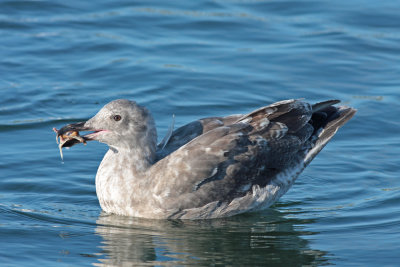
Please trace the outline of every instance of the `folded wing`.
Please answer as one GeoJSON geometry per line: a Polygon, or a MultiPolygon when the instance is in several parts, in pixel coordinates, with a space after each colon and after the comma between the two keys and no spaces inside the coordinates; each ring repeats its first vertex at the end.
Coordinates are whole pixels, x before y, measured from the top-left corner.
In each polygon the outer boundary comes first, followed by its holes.
{"type": "MultiPolygon", "coordinates": [[[[264,186],[270,182],[276,175],[286,168],[303,160],[307,152],[312,146],[310,139],[315,129],[309,122],[312,116],[312,106],[305,102],[298,100],[286,100],[259,109],[243,116],[237,116],[231,120],[231,124],[222,123],[201,134],[200,130],[193,132],[194,138],[184,133],[183,138],[189,136],[190,141],[159,161],[152,167],[154,175],[152,175],[154,194],[162,205],[180,210],[200,207],[214,201],[227,202],[250,193],[253,185],[264,186]]],[[[171,138],[173,140],[179,136],[176,132],[171,138]]],[[[175,144],[179,141],[174,141],[170,144],[175,144]]]]}

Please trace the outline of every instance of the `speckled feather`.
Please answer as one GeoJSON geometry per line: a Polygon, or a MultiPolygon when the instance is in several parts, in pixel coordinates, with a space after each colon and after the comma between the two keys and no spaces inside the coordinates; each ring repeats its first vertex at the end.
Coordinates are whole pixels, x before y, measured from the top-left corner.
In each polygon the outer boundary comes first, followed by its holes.
{"type": "Polygon", "coordinates": [[[124,100],[116,100],[106,105],[98,114],[84,124],[85,129],[105,130],[93,135],[89,139],[107,143],[110,147],[99,167],[96,178],[96,189],[101,207],[107,212],[123,215],[160,219],[165,218],[198,219],[223,217],[267,208],[280,198],[290,187],[301,172],[335,134],[338,128],[345,124],[355,113],[354,109],[346,107],[332,107],[339,101],[333,100],[311,105],[301,100],[285,100],[263,107],[245,115],[235,115],[202,119],[183,126],[174,131],[164,149],[156,145],[156,131],[153,119],[148,110],[132,101],[124,100]],[[117,113],[123,119],[117,122],[110,119],[117,113]]]}

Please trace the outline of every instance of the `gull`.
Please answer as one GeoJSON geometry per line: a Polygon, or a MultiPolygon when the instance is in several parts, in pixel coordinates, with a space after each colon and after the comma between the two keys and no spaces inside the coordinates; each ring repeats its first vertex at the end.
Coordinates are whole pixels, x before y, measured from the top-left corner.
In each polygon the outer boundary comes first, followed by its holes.
{"type": "Polygon", "coordinates": [[[94,140],[107,144],[109,148],[99,166],[96,177],[96,192],[101,207],[106,213],[155,219],[207,219],[225,217],[262,210],[268,208],[287,192],[299,175],[335,134],[339,128],[355,115],[356,110],[346,106],[335,106],[340,100],[330,100],[310,105],[302,99],[283,100],[257,109],[247,114],[240,114],[221,117],[208,117],[191,122],[175,130],[172,124],[166,137],[157,146],[157,134],[154,120],[149,110],[134,101],[119,99],[107,104],[93,117],[87,121],[67,125],[56,131],[62,141],[59,149],[94,140]],[[79,131],[92,131],[80,137],[79,131]]]}

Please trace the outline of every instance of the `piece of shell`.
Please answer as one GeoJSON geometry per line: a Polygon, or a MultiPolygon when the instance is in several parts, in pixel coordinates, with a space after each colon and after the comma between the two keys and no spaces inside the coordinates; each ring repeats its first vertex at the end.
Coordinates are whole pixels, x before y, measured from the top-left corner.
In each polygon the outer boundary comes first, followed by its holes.
{"type": "Polygon", "coordinates": [[[78,131],[69,131],[62,134],[59,134],[59,131],[55,128],[53,128],[53,131],[57,134],[56,137],[57,144],[59,144],[59,149],[61,158],[63,161],[63,156],[62,149],[65,144],[74,140],[78,141],[80,143],[84,143],[82,144],[86,145],[86,140],[81,136],[80,136],[78,131]]]}

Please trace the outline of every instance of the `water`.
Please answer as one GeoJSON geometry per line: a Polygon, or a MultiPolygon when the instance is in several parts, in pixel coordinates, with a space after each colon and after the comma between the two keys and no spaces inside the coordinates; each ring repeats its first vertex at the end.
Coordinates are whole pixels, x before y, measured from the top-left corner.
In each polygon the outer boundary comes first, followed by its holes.
{"type": "Polygon", "coordinates": [[[278,1],[228,0],[206,1],[95,1],[9,1],[0,1],[0,140],[0,266],[174,265],[252,266],[273,265],[292,266],[333,264],[341,266],[397,266],[400,259],[400,184],[398,167],[400,163],[400,122],[400,66],[399,1],[278,1]],[[102,144],[93,143],[76,146],[64,153],[65,162],[61,163],[52,128],[87,119],[110,100],[120,98],[134,99],[151,110],[157,122],[160,138],[164,135],[175,113],[177,127],[200,117],[243,113],[278,100],[302,97],[312,102],[336,98],[358,109],[358,113],[335,137],[299,178],[293,188],[272,208],[263,212],[210,221],[157,221],[106,215],[102,213],[95,194],[94,179],[97,167],[107,148],[102,144]]]}

